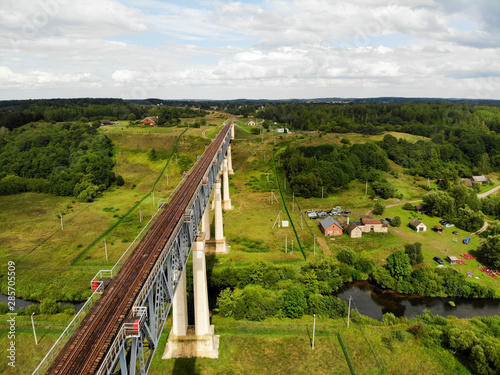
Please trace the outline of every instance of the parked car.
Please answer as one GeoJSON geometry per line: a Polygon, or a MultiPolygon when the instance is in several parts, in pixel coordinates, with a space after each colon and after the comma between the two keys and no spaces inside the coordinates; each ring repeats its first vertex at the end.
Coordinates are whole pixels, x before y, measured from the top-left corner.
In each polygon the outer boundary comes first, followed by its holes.
{"type": "Polygon", "coordinates": [[[387,217],[387,218],[384,219],[389,223],[392,223],[392,218],[387,217]]]}
{"type": "Polygon", "coordinates": [[[467,237],[463,240],[463,244],[469,244],[471,239],[469,238],[471,237],[467,237]]]}
{"type": "Polygon", "coordinates": [[[341,206],[336,206],[332,208],[332,211],[341,211],[341,206]]]}
{"type": "Polygon", "coordinates": [[[344,214],[351,214],[351,211],[347,210],[343,211],[344,214]]]}
{"type": "Polygon", "coordinates": [[[445,262],[438,256],[436,256],[432,259],[435,261],[439,264],[443,264],[445,262]]]}
{"type": "Polygon", "coordinates": [[[445,220],[441,220],[440,223],[442,225],[445,227],[454,227],[455,225],[445,220]]]}

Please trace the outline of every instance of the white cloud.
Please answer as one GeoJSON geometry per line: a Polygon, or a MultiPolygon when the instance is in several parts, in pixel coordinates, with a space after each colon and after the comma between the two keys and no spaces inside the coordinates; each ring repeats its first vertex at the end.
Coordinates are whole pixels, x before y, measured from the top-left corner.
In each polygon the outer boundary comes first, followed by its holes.
{"type": "Polygon", "coordinates": [[[15,96],[101,96],[186,98],[285,97],[358,96],[383,95],[476,97],[479,93],[500,99],[498,55],[500,51],[500,2],[481,0],[476,2],[443,0],[355,0],[348,2],[336,0],[267,0],[247,2],[199,0],[196,5],[186,6],[172,0],[3,0],[0,20],[0,97],[6,99],[15,96]]]}

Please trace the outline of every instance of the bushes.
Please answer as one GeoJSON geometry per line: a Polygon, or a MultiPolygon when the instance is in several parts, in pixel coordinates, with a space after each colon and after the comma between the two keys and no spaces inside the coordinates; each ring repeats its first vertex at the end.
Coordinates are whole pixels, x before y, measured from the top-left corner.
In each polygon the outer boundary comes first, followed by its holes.
{"type": "Polygon", "coordinates": [[[43,314],[55,314],[61,311],[61,304],[56,302],[56,300],[48,298],[49,299],[44,299],[41,303],[40,308],[40,312],[43,314]]]}

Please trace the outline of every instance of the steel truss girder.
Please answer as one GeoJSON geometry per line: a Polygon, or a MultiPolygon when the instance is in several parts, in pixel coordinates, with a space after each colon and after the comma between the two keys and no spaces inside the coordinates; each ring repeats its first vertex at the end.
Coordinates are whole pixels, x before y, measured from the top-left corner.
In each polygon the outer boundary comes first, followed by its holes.
{"type": "Polygon", "coordinates": [[[173,234],[164,247],[151,273],[143,286],[133,307],[144,307],[147,317],[143,320],[138,333],[133,335],[127,335],[126,330],[122,329],[115,340],[98,372],[100,374],[115,374],[118,370],[123,375],[147,374],[170,309],[177,286],[181,276],[184,271],[193,245],[199,233],[199,229],[203,215],[208,204],[230,142],[230,133],[228,133],[215,159],[215,163],[211,163],[196,192],[193,196],[186,211],[173,234]],[[149,349],[146,354],[145,348],[149,349]]]}

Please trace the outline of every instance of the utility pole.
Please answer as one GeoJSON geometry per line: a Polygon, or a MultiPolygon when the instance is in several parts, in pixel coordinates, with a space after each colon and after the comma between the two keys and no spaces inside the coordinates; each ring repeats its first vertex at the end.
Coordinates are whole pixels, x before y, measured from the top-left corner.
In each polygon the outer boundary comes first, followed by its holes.
{"type": "Polygon", "coordinates": [[[315,314],[313,314],[314,321],[313,322],[313,329],[312,344],[312,350],[314,350],[315,333],[315,314]]]}
{"type": "Polygon", "coordinates": [[[37,346],[38,344],[38,342],[35,329],[33,317],[35,313],[34,311],[31,316],[32,325],[34,334],[35,342],[37,346]]]}
{"type": "Polygon", "coordinates": [[[314,234],[314,256],[315,256],[316,242],[316,234],[314,234]]]}
{"type": "Polygon", "coordinates": [[[106,260],[107,261],[108,261],[107,246],[106,239],[104,239],[105,252],[106,260]]]}
{"type": "Polygon", "coordinates": [[[293,255],[293,247],[294,241],[292,238],[291,249],[291,255],[293,255]]]}
{"type": "Polygon", "coordinates": [[[168,173],[166,173],[167,184],[167,188],[169,184],[169,180],[168,173]]]}
{"type": "Polygon", "coordinates": [[[63,224],[62,214],[60,214],[61,229],[62,231],[64,229],[63,224]]]}
{"type": "Polygon", "coordinates": [[[348,328],[349,328],[350,316],[350,312],[351,300],[351,296],[349,296],[348,314],[347,327],[348,328]]]}
{"type": "Polygon", "coordinates": [[[143,218],[142,213],[141,207],[139,205],[139,210],[140,222],[142,223],[143,218]]]}

